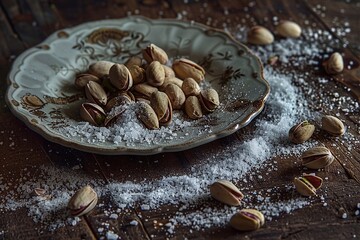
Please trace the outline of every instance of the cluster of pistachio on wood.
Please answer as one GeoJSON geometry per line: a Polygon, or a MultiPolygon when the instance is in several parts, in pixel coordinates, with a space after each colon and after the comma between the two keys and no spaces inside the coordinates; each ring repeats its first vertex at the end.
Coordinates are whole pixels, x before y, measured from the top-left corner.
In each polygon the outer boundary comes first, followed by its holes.
{"type": "MultiPolygon", "coordinates": [[[[301,156],[302,161],[302,165],[310,169],[319,169],[324,168],[328,166],[333,162],[335,158],[329,149],[323,146],[316,146],[305,151],[301,156]]],[[[297,190],[301,195],[306,196],[316,196],[316,190],[320,188],[322,184],[323,180],[319,177],[311,175],[302,175],[304,176],[294,178],[294,184],[297,190]]],[[[315,126],[307,121],[302,122],[292,127],[289,131],[289,140],[294,143],[299,144],[304,142],[311,138],[315,130],[315,126]]],[[[331,136],[338,137],[345,133],[345,127],[341,120],[336,117],[328,115],[324,115],[322,119],[321,129],[331,136]]]]}
{"type": "MultiPolygon", "coordinates": [[[[244,196],[242,192],[232,183],[226,180],[219,180],[210,185],[210,193],[212,197],[222,203],[232,206],[240,206],[242,200],[244,196]]],[[[263,214],[259,211],[255,209],[242,209],[233,215],[230,220],[230,225],[234,228],[241,231],[250,231],[259,229],[265,223],[265,219],[263,214]]]]}
{"type": "Polygon", "coordinates": [[[142,123],[149,129],[156,129],[162,126],[166,126],[171,123],[173,115],[173,110],[178,110],[182,109],[190,119],[197,119],[202,118],[203,114],[213,112],[220,105],[219,96],[216,90],[212,88],[201,89],[200,83],[205,80],[205,70],[200,66],[194,62],[188,59],[182,58],[174,60],[171,67],[167,65],[169,61],[167,53],[163,49],[153,44],[151,44],[142,51],[142,58],[138,56],[130,57],[125,64],[116,63],[107,61],[99,61],[90,65],[88,71],[77,76],[75,80],[76,87],[84,89],[87,100],[80,108],[80,115],[82,119],[96,126],[109,126],[126,110],[122,107],[131,102],[138,102],[137,114],[142,123]]]}

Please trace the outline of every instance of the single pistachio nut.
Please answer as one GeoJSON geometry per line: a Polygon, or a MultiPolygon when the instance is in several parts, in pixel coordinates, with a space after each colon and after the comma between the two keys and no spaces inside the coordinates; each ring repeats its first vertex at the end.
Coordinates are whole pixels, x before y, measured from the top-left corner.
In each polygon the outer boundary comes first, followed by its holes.
{"type": "Polygon", "coordinates": [[[91,102],[95,103],[99,105],[105,106],[107,102],[107,95],[105,91],[101,85],[96,82],[92,81],[91,81],[87,83],[85,87],[85,94],[87,99],[91,102]]]}
{"type": "Polygon", "coordinates": [[[151,62],[156,61],[160,62],[162,64],[166,64],[166,63],[168,60],[168,56],[164,50],[154,44],[151,44],[148,46],[142,51],[144,59],[150,64],[151,62]]]}
{"type": "Polygon", "coordinates": [[[261,26],[254,26],[249,30],[247,38],[248,42],[255,45],[266,45],[270,44],[274,41],[274,37],[272,33],[266,28],[261,26]]]}
{"type": "Polygon", "coordinates": [[[150,100],[150,105],[154,110],[158,118],[160,125],[169,125],[172,119],[173,114],[172,113],[172,106],[170,101],[166,93],[160,91],[156,91],[151,95],[150,100]]]}
{"type": "Polygon", "coordinates": [[[194,62],[190,60],[183,58],[174,61],[172,67],[177,77],[178,77],[183,80],[186,78],[192,78],[199,83],[200,82],[204,80],[205,76],[205,70],[200,66],[194,62]]]}
{"type": "Polygon", "coordinates": [[[108,100],[108,102],[105,107],[105,111],[110,112],[113,108],[121,106],[129,103],[133,101],[134,101],[132,97],[130,96],[129,96],[128,92],[121,92],[119,93],[118,93],[114,96],[108,100]]]}
{"type": "Polygon", "coordinates": [[[75,82],[75,86],[79,89],[84,89],[84,88],[88,82],[93,81],[99,83],[101,83],[101,79],[96,76],[91,74],[85,73],[84,73],[76,76],[75,82]]]}
{"type": "Polygon", "coordinates": [[[185,111],[188,117],[195,120],[201,118],[203,115],[200,102],[196,96],[189,96],[186,100],[184,106],[185,111]]]}
{"type": "Polygon", "coordinates": [[[99,61],[94,63],[89,66],[89,73],[98,77],[98,78],[102,78],[104,76],[109,74],[110,67],[111,68],[114,64],[115,63],[108,61],[99,61]]]}
{"type": "Polygon", "coordinates": [[[341,120],[333,116],[327,115],[322,117],[322,129],[328,133],[334,136],[340,136],[344,134],[345,132],[345,127],[341,120]]]}
{"type": "Polygon", "coordinates": [[[151,85],[155,87],[159,87],[160,86],[164,83],[165,77],[165,72],[163,66],[160,62],[156,61],[152,61],[146,69],[146,72],[147,82],[151,85]]]}
{"type": "Polygon", "coordinates": [[[81,216],[88,213],[92,210],[93,210],[97,203],[98,199],[97,193],[88,185],[78,190],[70,199],[68,203],[68,207],[72,216],[77,217],[81,216]]]}
{"type": "Polygon", "coordinates": [[[110,82],[111,82],[117,89],[125,91],[129,90],[132,86],[133,85],[133,81],[132,76],[129,70],[125,65],[121,64],[115,64],[110,68],[109,73],[110,82]]]}
{"type": "Polygon", "coordinates": [[[337,74],[342,72],[344,68],[344,65],[343,58],[340,53],[336,52],[330,56],[330,58],[324,63],[325,69],[325,71],[329,74],[337,74]]]}
{"type": "Polygon", "coordinates": [[[156,87],[152,86],[147,83],[139,83],[141,84],[134,85],[133,89],[136,96],[136,97],[141,97],[146,99],[150,98],[150,96],[155,92],[159,90],[156,87]],[[136,94],[137,93],[139,94],[136,94]],[[140,93],[140,96],[139,95],[140,93]]]}
{"type": "Polygon", "coordinates": [[[251,231],[259,229],[263,224],[264,226],[265,220],[264,216],[260,211],[253,209],[243,209],[233,215],[230,220],[230,225],[234,228],[240,231],[251,231]]]}
{"type": "Polygon", "coordinates": [[[128,68],[131,74],[133,80],[133,84],[138,84],[144,82],[145,82],[146,78],[145,71],[146,70],[141,67],[136,65],[133,65],[128,68]]]}
{"type": "Polygon", "coordinates": [[[231,206],[239,206],[244,196],[240,191],[234,184],[229,181],[225,180],[219,180],[215,182],[210,186],[210,193],[213,198],[223,203],[227,204],[231,206]]]}
{"type": "Polygon", "coordinates": [[[307,121],[304,121],[292,127],[289,131],[289,140],[294,143],[299,144],[304,142],[311,138],[315,129],[315,126],[311,124],[307,121]]]}
{"type": "Polygon", "coordinates": [[[199,84],[192,78],[185,78],[182,85],[182,89],[186,97],[187,96],[198,96],[200,94],[201,90],[199,84]]]}
{"type": "Polygon", "coordinates": [[[296,189],[301,195],[306,196],[316,196],[316,192],[321,186],[323,181],[322,178],[321,178],[317,176],[304,174],[303,176],[294,178],[294,184],[296,188],[296,189]]]}
{"type": "Polygon", "coordinates": [[[186,99],[185,95],[180,87],[175,84],[174,84],[171,83],[166,86],[164,91],[170,100],[173,109],[181,109],[186,99]]]}
{"type": "Polygon", "coordinates": [[[318,147],[314,147],[309,149],[302,154],[301,159],[302,157],[303,166],[304,166],[311,169],[318,169],[323,168],[329,165],[334,161],[334,157],[329,149],[325,147],[319,146],[318,147]]]}
{"type": "Polygon", "coordinates": [[[277,25],[276,30],[280,36],[285,37],[292,38],[296,38],[300,37],[302,31],[300,26],[296,23],[292,21],[290,21],[284,20],[286,21],[282,21],[277,25]]]}
{"type": "Polygon", "coordinates": [[[105,91],[111,93],[113,93],[119,90],[111,84],[110,79],[108,75],[107,75],[102,78],[102,82],[101,84],[105,91]]]}
{"type": "Polygon", "coordinates": [[[140,57],[136,56],[134,56],[130,57],[126,62],[125,65],[128,69],[129,68],[135,65],[137,66],[141,66],[142,64],[142,59],[140,57]]]}
{"type": "Polygon", "coordinates": [[[180,87],[181,89],[183,82],[184,81],[176,77],[165,77],[165,78],[164,82],[162,86],[160,86],[160,89],[163,91],[169,83],[170,84],[174,84],[180,87]]]}
{"type": "Polygon", "coordinates": [[[143,124],[149,129],[158,129],[159,127],[159,121],[157,116],[153,108],[148,104],[144,102],[139,102],[138,113],[138,117],[143,124]]]}
{"type": "Polygon", "coordinates": [[[216,90],[211,88],[207,88],[209,89],[202,90],[200,93],[200,101],[204,109],[208,112],[213,112],[220,104],[219,98],[218,94],[216,90]]]}
{"type": "Polygon", "coordinates": [[[165,73],[165,77],[175,77],[175,73],[173,69],[170,67],[166,65],[163,65],[163,66],[165,73]]]}
{"type": "Polygon", "coordinates": [[[80,117],[85,121],[89,122],[89,123],[97,126],[101,126],[103,123],[106,117],[106,113],[104,111],[99,105],[92,103],[83,103],[80,108],[80,117]]]}

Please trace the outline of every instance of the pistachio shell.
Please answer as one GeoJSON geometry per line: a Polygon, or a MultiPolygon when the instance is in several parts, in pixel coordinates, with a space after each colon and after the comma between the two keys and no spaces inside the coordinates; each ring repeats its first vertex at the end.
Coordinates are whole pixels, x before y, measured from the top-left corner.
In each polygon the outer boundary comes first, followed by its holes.
{"type": "Polygon", "coordinates": [[[146,78],[145,71],[143,68],[136,65],[133,65],[129,67],[129,70],[131,74],[133,80],[133,84],[138,84],[144,82],[145,82],[146,78]]]}
{"type": "Polygon", "coordinates": [[[300,37],[301,33],[301,27],[296,23],[292,21],[281,21],[276,28],[277,31],[279,35],[284,36],[282,37],[296,38],[300,37]]]}
{"type": "Polygon", "coordinates": [[[68,207],[72,216],[81,216],[90,212],[96,206],[98,199],[97,193],[88,185],[78,190],[71,198],[68,203],[68,207]]]}
{"type": "Polygon", "coordinates": [[[99,105],[106,105],[107,101],[107,95],[104,89],[103,89],[101,85],[96,82],[92,81],[91,81],[87,83],[85,87],[85,94],[88,100],[99,105]]]}
{"type": "Polygon", "coordinates": [[[88,82],[93,81],[99,83],[102,81],[96,76],[91,74],[84,73],[76,76],[75,82],[75,86],[79,89],[83,89],[86,85],[88,82]]]}
{"type": "Polygon", "coordinates": [[[232,183],[226,180],[219,180],[215,182],[210,186],[210,193],[212,197],[221,202],[232,206],[239,206],[244,196],[236,186],[232,183]]]}
{"type": "Polygon", "coordinates": [[[149,63],[156,61],[160,62],[161,64],[165,64],[168,60],[168,56],[164,50],[154,44],[150,44],[147,48],[143,50],[143,56],[145,60],[149,63]]]}
{"type": "Polygon", "coordinates": [[[187,96],[195,96],[199,95],[201,90],[200,87],[196,81],[192,78],[185,78],[182,85],[182,89],[186,97],[187,96]]]}
{"type": "Polygon", "coordinates": [[[314,169],[318,169],[323,168],[329,165],[334,161],[334,157],[329,149],[325,147],[320,146],[318,147],[314,147],[304,152],[301,157],[303,162],[303,165],[308,168],[314,169]]]}
{"type": "Polygon", "coordinates": [[[89,73],[98,77],[98,78],[102,78],[104,76],[109,74],[110,67],[111,68],[114,64],[115,63],[108,61],[99,61],[94,63],[89,66],[89,73]]]}
{"type": "Polygon", "coordinates": [[[253,209],[242,209],[242,210],[236,213],[231,217],[230,221],[230,225],[234,228],[240,231],[251,231],[259,229],[265,222],[265,220],[264,216],[260,211],[253,209]]]}
{"type": "Polygon", "coordinates": [[[169,99],[174,110],[175,109],[181,109],[186,99],[185,95],[180,87],[174,84],[170,83],[165,88],[165,92],[169,99]]]}
{"type": "Polygon", "coordinates": [[[200,101],[204,109],[209,112],[212,112],[220,105],[219,98],[217,91],[214,89],[210,88],[208,89],[202,90],[200,94],[200,101]]]}
{"type": "Polygon", "coordinates": [[[117,89],[126,91],[130,89],[131,88],[133,84],[133,80],[130,72],[126,66],[122,64],[115,64],[110,68],[109,73],[110,82],[117,88],[117,89]]]}
{"type": "Polygon", "coordinates": [[[130,57],[126,62],[125,65],[128,69],[129,68],[135,65],[136,66],[141,66],[142,64],[142,59],[140,57],[136,56],[134,56],[130,57]]]}
{"type": "Polygon", "coordinates": [[[324,63],[325,67],[325,71],[329,74],[337,74],[342,72],[344,68],[344,65],[343,58],[340,53],[336,52],[332,54],[328,60],[324,63]]]}
{"type": "Polygon", "coordinates": [[[163,85],[161,86],[160,87],[161,90],[164,90],[167,85],[171,83],[176,85],[180,87],[181,89],[183,82],[184,81],[180,79],[175,77],[165,77],[165,79],[163,85]]]}
{"type": "Polygon", "coordinates": [[[161,62],[156,61],[152,61],[146,69],[146,73],[147,81],[150,85],[157,87],[161,86],[164,82],[165,78],[165,72],[162,64],[159,63],[161,62]]]}
{"type": "Polygon", "coordinates": [[[165,73],[165,77],[175,77],[175,73],[173,69],[170,67],[166,65],[163,65],[163,66],[165,73]]]}
{"type": "Polygon", "coordinates": [[[109,112],[112,109],[119,106],[124,105],[133,101],[131,97],[126,93],[128,92],[123,92],[121,93],[120,93],[110,99],[105,107],[105,111],[109,112]]]}
{"type": "Polygon", "coordinates": [[[294,184],[297,190],[301,195],[306,196],[314,196],[316,195],[316,191],[321,187],[323,181],[322,178],[316,176],[304,174],[302,177],[295,177],[294,182],[294,184]]]}
{"type": "Polygon", "coordinates": [[[83,103],[80,108],[80,115],[82,119],[94,125],[95,125],[99,126],[103,124],[104,120],[105,120],[106,114],[102,108],[98,105],[93,103],[83,103]]]}
{"type": "Polygon", "coordinates": [[[265,27],[259,26],[254,26],[249,30],[247,38],[248,42],[255,45],[266,45],[270,44],[274,41],[274,37],[272,33],[267,29],[265,27]]]}
{"type": "Polygon", "coordinates": [[[333,116],[327,115],[322,117],[322,129],[328,133],[334,136],[340,136],[344,134],[345,132],[345,127],[341,120],[333,116]]]}
{"type": "Polygon", "coordinates": [[[205,74],[205,70],[200,66],[194,62],[190,60],[183,58],[174,61],[172,67],[177,77],[181,79],[190,78],[192,78],[199,83],[200,82],[204,80],[205,74]]]}
{"type": "Polygon", "coordinates": [[[159,121],[155,112],[152,107],[148,104],[144,102],[140,102],[139,105],[138,112],[138,116],[140,120],[147,128],[152,129],[158,129],[159,127],[159,121]]]}
{"type": "Polygon", "coordinates": [[[150,101],[150,105],[154,110],[158,118],[161,125],[167,125],[171,122],[172,118],[172,106],[168,97],[165,93],[160,91],[155,91],[151,96],[150,101]]]}
{"type": "Polygon", "coordinates": [[[138,93],[146,99],[146,98],[150,98],[150,96],[155,92],[159,90],[157,88],[146,83],[141,83],[139,84],[138,84],[133,87],[134,91],[138,93]]]}
{"type": "Polygon", "coordinates": [[[202,117],[203,115],[201,108],[200,102],[196,96],[190,96],[186,99],[185,104],[185,111],[188,116],[192,119],[198,119],[202,117]]]}
{"type": "Polygon", "coordinates": [[[304,121],[292,127],[289,131],[289,138],[291,142],[299,144],[304,142],[311,138],[315,129],[315,126],[311,124],[307,121],[304,121]]]}

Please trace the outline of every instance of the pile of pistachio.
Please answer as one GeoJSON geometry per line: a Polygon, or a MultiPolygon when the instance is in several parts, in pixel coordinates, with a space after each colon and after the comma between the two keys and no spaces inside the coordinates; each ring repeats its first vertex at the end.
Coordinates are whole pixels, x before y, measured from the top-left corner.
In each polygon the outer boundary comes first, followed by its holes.
{"type": "Polygon", "coordinates": [[[125,64],[116,63],[107,61],[100,61],[90,65],[88,71],[77,76],[75,80],[75,85],[80,89],[84,89],[87,101],[81,105],[80,112],[82,119],[96,126],[109,126],[126,110],[122,106],[131,102],[138,102],[137,114],[142,123],[149,129],[157,129],[161,126],[166,126],[171,123],[173,115],[173,110],[178,110],[183,109],[187,116],[191,119],[198,119],[202,117],[204,113],[212,112],[220,105],[218,93],[213,88],[201,89],[199,83],[205,80],[205,70],[193,61],[183,58],[174,60],[171,67],[167,66],[169,62],[168,56],[164,50],[153,44],[151,44],[142,51],[143,60],[140,56],[134,56],[128,59],[125,64]]]}

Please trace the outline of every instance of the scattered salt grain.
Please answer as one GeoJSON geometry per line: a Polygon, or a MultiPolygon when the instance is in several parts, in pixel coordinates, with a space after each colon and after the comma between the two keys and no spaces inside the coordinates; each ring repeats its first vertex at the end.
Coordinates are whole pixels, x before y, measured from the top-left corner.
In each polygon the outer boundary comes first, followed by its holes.
{"type": "Polygon", "coordinates": [[[359,216],[360,214],[360,210],[356,210],[355,212],[355,216],[359,216]]]}
{"type": "Polygon", "coordinates": [[[115,240],[119,239],[119,236],[115,233],[113,231],[109,230],[108,232],[107,230],[106,237],[107,239],[110,240],[115,240]]]}
{"type": "Polygon", "coordinates": [[[133,220],[128,224],[135,226],[137,226],[139,224],[138,221],[134,220],[133,220]]]}

